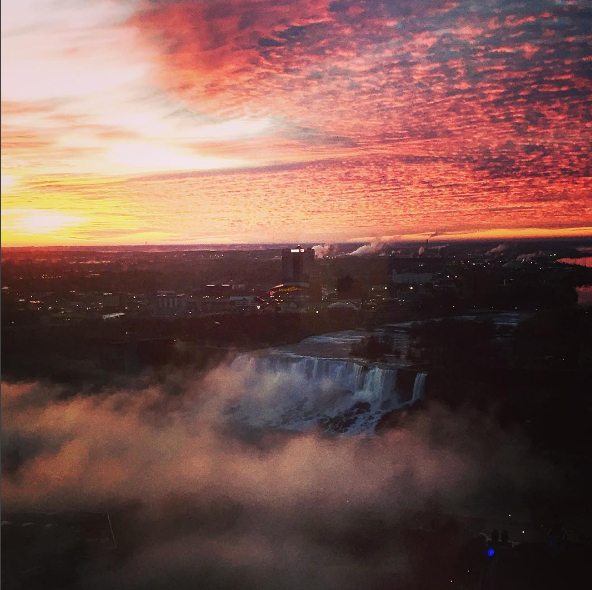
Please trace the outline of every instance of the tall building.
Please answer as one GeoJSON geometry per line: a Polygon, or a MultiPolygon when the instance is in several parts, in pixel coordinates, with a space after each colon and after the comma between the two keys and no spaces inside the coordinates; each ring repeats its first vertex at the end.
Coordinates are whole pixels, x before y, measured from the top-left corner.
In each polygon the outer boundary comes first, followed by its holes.
{"type": "Polygon", "coordinates": [[[305,248],[298,246],[294,248],[287,248],[282,250],[282,279],[283,283],[309,283],[313,277],[314,270],[315,254],[313,248],[305,248]]]}

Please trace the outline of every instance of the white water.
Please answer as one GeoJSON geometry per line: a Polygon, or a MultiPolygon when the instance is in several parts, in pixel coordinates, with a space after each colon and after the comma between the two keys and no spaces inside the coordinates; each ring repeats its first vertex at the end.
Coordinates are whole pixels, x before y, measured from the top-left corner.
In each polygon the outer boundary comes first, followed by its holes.
{"type": "Polygon", "coordinates": [[[265,353],[239,355],[231,365],[244,379],[244,394],[236,410],[237,418],[253,426],[303,430],[318,427],[325,430],[344,434],[371,433],[382,415],[388,411],[409,406],[423,398],[427,374],[418,371],[413,380],[408,376],[403,380],[407,385],[398,382],[400,369],[385,365],[371,364],[355,359],[329,358],[301,355],[273,349],[265,353]]]}
{"type": "Polygon", "coordinates": [[[423,372],[418,372],[416,375],[413,388],[413,392],[412,396],[411,403],[412,404],[422,399],[424,395],[426,378],[427,378],[427,373],[423,372]]]}

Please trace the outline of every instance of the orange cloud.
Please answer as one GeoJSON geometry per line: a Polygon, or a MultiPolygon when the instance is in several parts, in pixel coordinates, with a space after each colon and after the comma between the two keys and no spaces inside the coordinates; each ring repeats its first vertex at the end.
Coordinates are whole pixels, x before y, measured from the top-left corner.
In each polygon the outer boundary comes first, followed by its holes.
{"type": "MultiPolygon", "coordinates": [[[[353,237],[361,225],[369,235],[430,231],[445,226],[451,231],[484,231],[497,228],[589,227],[592,125],[590,72],[583,66],[592,54],[588,40],[589,16],[577,2],[562,6],[548,0],[538,4],[432,0],[408,2],[303,0],[279,3],[266,0],[211,2],[178,0],[128,5],[58,6],[59,19],[48,20],[45,12],[16,10],[13,18],[29,25],[5,35],[14,51],[4,52],[10,68],[3,112],[3,174],[24,179],[19,190],[8,195],[10,206],[50,207],[49,195],[30,193],[38,178],[61,177],[64,186],[76,186],[82,174],[94,178],[160,175],[157,181],[130,179],[118,196],[99,182],[92,190],[85,184],[77,194],[88,209],[97,238],[106,239],[116,211],[126,210],[127,235],[114,230],[113,239],[124,240],[154,232],[173,241],[271,239],[288,231],[295,238],[317,240],[353,237]],[[60,73],[53,85],[42,75],[31,89],[17,75],[29,58],[60,73]],[[228,173],[223,183],[217,175],[186,176],[183,182],[162,179],[170,173],[215,170],[256,169],[260,172],[228,173]],[[76,88],[70,74],[86,68],[97,78],[87,90],[82,76],[76,88]],[[191,222],[171,223],[170,214],[183,210],[191,222]],[[283,210],[289,200],[298,213],[283,210]],[[117,49],[117,61],[104,44],[117,49]],[[104,199],[102,208],[91,199],[104,199]]],[[[87,232],[76,239],[92,240],[87,232]]]]}

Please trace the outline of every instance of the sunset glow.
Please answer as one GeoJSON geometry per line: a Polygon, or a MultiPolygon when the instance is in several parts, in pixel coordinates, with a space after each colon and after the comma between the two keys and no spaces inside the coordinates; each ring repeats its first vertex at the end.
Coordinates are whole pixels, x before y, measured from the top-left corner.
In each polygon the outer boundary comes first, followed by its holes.
{"type": "Polygon", "coordinates": [[[2,5],[2,240],[4,245],[250,242],[391,239],[437,234],[452,238],[592,235],[592,78],[591,15],[584,0],[527,2],[422,0],[393,2],[336,0],[244,1],[29,0],[2,5]]]}
{"type": "Polygon", "coordinates": [[[83,225],[84,221],[83,217],[53,210],[17,209],[10,209],[3,212],[2,220],[2,224],[7,235],[21,236],[25,237],[25,244],[27,235],[32,241],[40,237],[45,240],[60,241],[68,238],[70,229],[83,225]]]}

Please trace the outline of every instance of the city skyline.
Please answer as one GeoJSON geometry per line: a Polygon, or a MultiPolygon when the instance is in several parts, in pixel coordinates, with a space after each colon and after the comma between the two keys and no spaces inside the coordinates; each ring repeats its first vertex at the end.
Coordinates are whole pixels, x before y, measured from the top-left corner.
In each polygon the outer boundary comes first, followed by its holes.
{"type": "Polygon", "coordinates": [[[592,138],[591,9],[586,1],[490,2],[432,0],[367,2],[300,0],[292,2],[248,1],[217,2],[110,0],[80,1],[30,0],[2,5],[2,238],[4,245],[55,245],[355,241],[421,239],[434,234],[448,238],[554,237],[592,235],[590,142],[592,138]]]}

